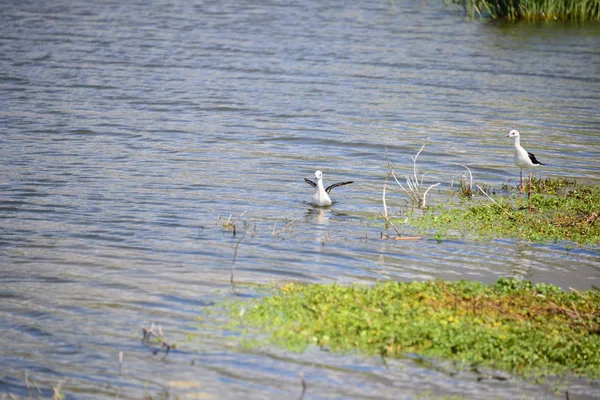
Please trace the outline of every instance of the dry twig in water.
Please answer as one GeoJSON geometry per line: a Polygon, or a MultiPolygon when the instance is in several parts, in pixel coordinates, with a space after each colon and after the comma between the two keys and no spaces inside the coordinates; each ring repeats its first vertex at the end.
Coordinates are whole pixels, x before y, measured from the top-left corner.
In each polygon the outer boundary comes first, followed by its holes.
{"type": "Polygon", "coordinates": [[[56,386],[53,386],[53,393],[52,400],[63,400],[65,397],[61,392],[62,387],[66,381],[67,378],[65,378],[59,382],[56,386]]]}
{"type": "Polygon", "coordinates": [[[162,335],[162,326],[155,326],[152,322],[150,329],[145,328],[141,328],[143,332],[142,342],[153,351],[154,355],[160,350],[164,351],[165,355],[171,350],[176,348],[176,344],[169,344],[162,335]],[[151,341],[153,337],[156,344],[160,344],[160,348],[153,347],[151,341]]]}
{"type": "Polygon", "coordinates": [[[433,184],[426,188],[423,185],[423,180],[426,174],[422,174],[419,180],[419,176],[417,164],[417,159],[423,150],[426,144],[424,144],[414,157],[410,156],[413,162],[413,176],[405,176],[406,182],[406,187],[402,185],[397,178],[394,172],[393,166],[389,158],[387,147],[385,147],[386,157],[390,171],[390,173],[394,179],[415,205],[420,208],[426,208],[426,197],[429,191],[434,187],[440,185],[440,183],[433,184]]]}
{"type": "MultiPolygon", "coordinates": [[[[464,168],[468,171],[469,175],[469,184],[463,184],[463,182],[461,178],[461,183],[460,190],[459,191],[462,196],[471,197],[474,195],[473,190],[473,177],[471,169],[467,166],[462,164],[455,163],[455,164],[464,168]]],[[[453,187],[453,183],[452,181],[452,185],[453,187]]]]}
{"type": "MultiPolygon", "coordinates": [[[[396,232],[398,236],[394,237],[394,240],[420,240],[421,238],[422,237],[414,236],[403,236],[396,227],[387,216],[380,212],[380,216],[381,214],[387,222],[396,232]]],[[[389,236],[382,233],[381,237],[391,238],[389,236]]]]}
{"type": "Polygon", "coordinates": [[[223,224],[223,228],[232,230],[232,235],[236,237],[237,231],[237,229],[236,222],[248,212],[246,211],[242,213],[236,218],[232,220],[232,215],[229,215],[227,221],[223,224]]]}
{"type": "Polygon", "coordinates": [[[476,185],[479,190],[489,199],[496,205],[513,221],[516,219],[502,207],[492,198],[478,185],[476,185]]]}
{"type": "Polygon", "coordinates": [[[280,229],[277,229],[277,223],[273,225],[272,235],[274,236],[281,233],[282,234],[287,231],[287,232],[291,232],[292,230],[293,224],[299,220],[295,219],[288,222],[280,229]]]}
{"type": "Polygon", "coordinates": [[[392,222],[387,215],[380,212],[380,216],[381,214],[387,222],[396,232],[398,236],[402,236],[402,235],[396,227],[392,222]]]}
{"type": "Polygon", "coordinates": [[[390,175],[390,173],[388,173],[386,177],[385,183],[384,183],[382,199],[384,211],[384,216],[387,217],[388,215],[386,200],[386,190],[390,175]]]}
{"type": "Polygon", "coordinates": [[[299,374],[301,382],[302,390],[301,394],[300,395],[299,400],[303,400],[307,388],[307,384],[304,378],[304,375],[301,371],[299,374]]]}
{"type": "Polygon", "coordinates": [[[234,278],[235,264],[237,257],[238,248],[243,239],[244,239],[245,235],[243,235],[237,242],[235,247],[233,259],[231,267],[231,271],[230,282],[232,291],[235,291],[234,278]]]}

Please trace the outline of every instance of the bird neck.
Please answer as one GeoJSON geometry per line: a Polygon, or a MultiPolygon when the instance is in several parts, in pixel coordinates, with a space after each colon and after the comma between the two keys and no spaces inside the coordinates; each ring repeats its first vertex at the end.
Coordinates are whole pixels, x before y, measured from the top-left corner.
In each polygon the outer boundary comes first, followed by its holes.
{"type": "Polygon", "coordinates": [[[323,180],[322,179],[318,179],[317,182],[317,186],[320,190],[324,190],[323,180]]]}
{"type": "Polygon", "coordinates": [[[520,146],[520,137],[518,136],[517,135],[514,139],[514,144],[516,148],[519,148],[520,146]]]}

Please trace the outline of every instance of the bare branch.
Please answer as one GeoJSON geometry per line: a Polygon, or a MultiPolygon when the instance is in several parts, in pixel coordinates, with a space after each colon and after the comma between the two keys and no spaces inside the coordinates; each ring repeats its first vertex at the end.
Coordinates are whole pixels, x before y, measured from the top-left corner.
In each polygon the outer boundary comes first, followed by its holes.
{"type": "MultiPolygon", "coordinates": [[[[411,160],[413,161],[413,172],[412,176],[409,175],[405,176],[406,186],[399,182],[394,172],[392,163],[390,162],[387,146],[385,146],[386,159],[389,169],[388,177],[386,179],[386,186],[390,174],[399,186],[416,206],[424,209],[426,205],[426,196],[429,190],[439,184],[435,184],[425,189],[423,185],[424,178],[426,174],[424,173],[419,176],[419,172],[417,162],[419,156],[425,148],[426,143],[421,146],[421,147],[415,156],[411,156],[411,160]]],[[[387,217],[387,208],[384,211],[387,217]]]]}
{"type": "Polygon", "coordinates": [[[382,215],[389,225],[395,230],[398,235],[398,236],[402,236],[402,235],[396,227],[391,221],[388,217],[388,216],[380,212],[380,215],[382,215]]]}
{"type": "Polygon", "coordinates": [[[382,199],[384,211],[384,214],[387,218],[388,212],[387,213],[386,197],[386,189],[388,182],[390,174],[389,172],[388,175],[386,177],[385,183],[384,183],[382,199]]]}
{"type": "Polygon", "coordinates": [[[473,187],[473,178],[471,169],[467,166],[462,164],[455,163],[455,165],[458,165],[463,167],[467,170],[469,174],[470,182],[469,188],[472,189],[473,187]]]}
{"type": "Polygon", "coordinates": [[[495,204],[512,220],[516,219],[511,215],[492,198],[478,185],[476,185],[479,190],[489,199],[495,204]]]}
{"type": "Polygon", "coordinates": [[[231,285],[233,291],[235,287],[234,284],[234,278],[235,264],[237,257],[238,248],[241,242],[245,237],[245,233],[237,242],[235,248],[231,269],[230,283],[231,285]]]}
{"type": "Polygon", "coordinates": [[[426,191],[424,192],[422,202],[421,208],[426,208],[426,197],[429,190],[441,184],[439,182],[428,187],[426,191]]]}
{"type": "MultiPolygon", "coordinates": [[[[413,165],[414,181],[417,182],[418,182],[418,174],[417,159],[420,154],[423,150],[425,148],[426,144],[423,144],[421,148],[414,157],[411,157],[412,161],[413,161],[413,165]]],[[[429,139],[428,137],[427,142],[429,139]]]]}

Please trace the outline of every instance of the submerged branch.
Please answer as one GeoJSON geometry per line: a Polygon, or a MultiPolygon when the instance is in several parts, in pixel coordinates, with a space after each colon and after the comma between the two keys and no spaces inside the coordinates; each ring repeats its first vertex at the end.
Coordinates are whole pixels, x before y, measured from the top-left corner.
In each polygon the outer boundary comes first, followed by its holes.
{"type": "Polygon", "coordinates": [[[234,279],[235,263],[236,263],[238,248],[240,244],[245,237],[245,235],[243,235],[237,242],[235,247],[233,259],[231,267],[230,283],[233,292],[235,290],[234,279]]]}
{"type": "Polygon", "coordinates": [[[169,344],[164,337],[162,333],[162,326],[156,326],[152,322],[150,329],[145,328],[141,328],[143,333],[142,343],[151,349],[155,355],[159,350],[165,351],[165,356],[171,350],[176,348],[176,344],[169,344]],[[153,341],[160,345],[160,349],[153,348],[151,341],[153,341]]]}
{"type": "Polygon", "coordinates": [[[384,211],[384,216],[387,217],[388,215],[386,200],[386,190],[390,175],[389,172],[384,183],[382,199],[384,211]]]}

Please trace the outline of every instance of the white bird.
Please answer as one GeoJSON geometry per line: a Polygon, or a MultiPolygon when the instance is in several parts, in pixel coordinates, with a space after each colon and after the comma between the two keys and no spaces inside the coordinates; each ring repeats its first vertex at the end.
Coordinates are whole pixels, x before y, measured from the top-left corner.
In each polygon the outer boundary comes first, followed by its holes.
{"type": "Polygon", "coordinates": [[[545,165],[537,160],[534,154],[527,152],[520,144],[520,133],[516,130],[511,130],[506,137],[510,137],[514,139],[515,152],[514,155],[514,162],[516,166],[520,168],[520,195],[523,191],[523,169],[529,169],[529,183],[530,195],[531,193],[531,170],[536,167],[540,165],[545,165]]]}
{"type": "Polygon", "coordinates": [[[342,182],[336,183],[324,188],[323,181],[323,175],[322,171],[318,170],[315,173],[316,181],[312,181],[306,178],[303,179],[310,185],[316,189],[312,197],[314,204],[321,207],[326,206],[330,206],[332,202],[329,196],[331,190],[336,187],[345,185],[353,183],[353,181],[342,182]]]}

